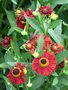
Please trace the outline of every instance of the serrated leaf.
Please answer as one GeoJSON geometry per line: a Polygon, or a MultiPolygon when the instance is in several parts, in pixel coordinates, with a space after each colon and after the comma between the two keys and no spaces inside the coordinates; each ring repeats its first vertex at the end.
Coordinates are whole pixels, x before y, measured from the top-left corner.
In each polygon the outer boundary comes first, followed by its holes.
{"type": "Polygon", "coordinates": [[[7,54],[6,52],[4,56],[5,62],[9,62],[8,61],[10,62],[13,61],[14,63],[14,59],[13,56],[12,56],[10,51],[7,51],[7,54]]]}
{"type": "Polygon", "coordinates": [[[54,30],[50,29],[49,28],[48,32],[55,42],[60,43],[58,44],[64,45],[63,39],[62,39],[61,35],[55,33],[54,30]]]}
{"type": "Polygon", "coordinates": [[[68,50],[64,50],[66,51],[60,52],[60,53],[56,55],[57,63],[58,64],[59,64],[68,57],[68,50]]]}
{"type": "Polygon", "coordinates": [[[18,44],[16,40],[13,41],[15,42],[11,42],[11,45],[15,53],[17,60],[18,62],[21,58],[20,57],[20,50],[18,44]]]}
{"type": "Polygon", "coordinates": [[[52,21],[50,25],[50,28],[56,28],[61,22],[61,20],[59,18],[58,20],[52,21]]]}
{"type": "Polygon", "coordinates": [[[29,24],[36,30],[41,33],[42,33],[42,29],[37,20],[35,19],[28,18],[25,14],[25,17],[29,24]]]}
{"type": "Polygon", "coordinates": [[[58,26],[54,29],[54,32],[60,35],[62,34],[62,22],[60,22],[58,26]]]}
{"type": "Polygon", "coordinates": [[[43,34],[41,34],[38,39],[37,46],[37,51],[40,52],[42,50],[44,41],[43,38],[43,34]]]}
{"type": "Polygon", "coordinates": [[[37,90],[44,82],[44,78],[42,76],[38,76],[33,80],[32,85],[32,90],[37,90]]]}

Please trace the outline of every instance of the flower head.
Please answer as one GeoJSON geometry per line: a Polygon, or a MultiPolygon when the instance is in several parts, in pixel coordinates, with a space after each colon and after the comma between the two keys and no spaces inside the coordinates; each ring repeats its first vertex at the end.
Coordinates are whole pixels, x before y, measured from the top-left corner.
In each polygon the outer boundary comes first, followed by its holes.
{"type": "Polygon", "coordinates": [[[48,6],[41,6],[39,9],[39,13],[46,16],[50,16],[52,14],[53,10],[48,6]]]}
{"type": "Polygon", "coordinates": [[[17,85],[25,83],[25,81],[26,81],[24,77],[25,75],[25,64],[23,65],[20,64],[22,63],[17,63],[10,71],[7,76],[9,80],[10,81],[14,84],[18,84],[17,85]]]}
{"type": "Polygon", "coordinates": [[[39,53],[35,51],[32,55],[36,58],[39,56],[39,53]]]}
{"type": "Polygon", "coordinates": [[[33,15],[31,10],[26,10],[20,13],[20,14],[16,19],[16,23],[19,28],[24,29],[24,28],[26,24],[26,20],[24,16],[25,14],[30,18],[34,18],[34,15],[33,15]]]}
{"type": "Polygon", "coordinates": [[[18,9],[14,12],[19,15],[21,12],[21,11],[22,10],[18,9]]]}
{"type": "Polygon", "coordinates": [[[13,39],[9,36],[5,36],[4,38],[0,43],[0,44],[6,48],[7,47],[10,45],[10,41],[13,39]]]}
{"type": "Polygon", "coordinates": [[[55,69],[56,65],[56,61],[57,62],[53,54],[49,52],[45,52],[43,55],[38,58],[35,58],[32,63],[32,69],[36,71],[37,74],[40,74],[44,76],[48,76],[48,75],[52,74],[55,69]]]}
{"type": "Polygon", "coordinates": [[[56,20],[58,17],[58,15],[53,12],[50,16],[50,17],[52,20],[56,20]]]}
{"type": "Polygon", "coordinates": [[[65,50],[64,46],[57,43],[53,43],[52,45],[51,43],[51,50],[55,53],[53,54],[57,54],[65,50]]]}

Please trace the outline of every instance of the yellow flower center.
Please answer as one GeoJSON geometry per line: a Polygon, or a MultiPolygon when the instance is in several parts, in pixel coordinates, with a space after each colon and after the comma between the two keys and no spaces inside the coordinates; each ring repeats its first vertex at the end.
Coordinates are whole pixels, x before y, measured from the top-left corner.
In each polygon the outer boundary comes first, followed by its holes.
{"type": "Polygon", "coordinates": [[[14,67],[14,69],[12,71],[13,76],[15,77],[19,77],[21,72],[20,68],[14,67]]]}
{"type": "Polygon", "coordinates": [[[27,43],[25,46],[27,50],[33,49],[32,48],[32,44],[31,43],[27,43]]]}
{"type": "Polygon", "coordinates": [[[47,58],[41,58],[39,61],[40,66],[43,67],[43,68],[48,66],[49,64],[49,62],[47,58]]]}

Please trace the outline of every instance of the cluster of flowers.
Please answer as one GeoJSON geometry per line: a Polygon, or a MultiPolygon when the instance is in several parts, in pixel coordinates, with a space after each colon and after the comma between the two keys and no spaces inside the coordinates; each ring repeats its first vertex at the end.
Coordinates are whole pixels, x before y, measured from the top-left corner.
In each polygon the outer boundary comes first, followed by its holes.
{"type": "MultiPolygon", "coordinates": [[[[39,56],[38,52],[37,51],[37,47],[36,49],[37,45],[38,38],[41,36],[38,34],[37,33],[34,37],[29,40],[23,45],[26,51],[29,51],[30,53],[31,54],[35,57],[33,61],[32,59],[32,70],[36,71],[37,74],[40,74],[44,76],[48,76],[50,75],[56,70],[60,67],[64,67],[64,62],[60,63],[62,64],[57,65],[57,61],[55,57],[55,55],[65,50],[64,46],[61,45],[57,43],[54,43],[50,38],[50,37],[45,34],[43,36],[44,41],[42,50],[43,50],[45,51],[43,55],[39,56]],[[48,48],[49,46],[50,50],[48,48]]],[[[26,74],[26,69],[25,65],[20,64],[22,63],[17,63],[10,71],[7,76],[10,81],[14,84],[22,84],[26,82],[25,78],[24,78],[26,74]]],[[[19,14],[17,18],[16,19],[16,23],[19,28],[24,29],[26,25],[26,20],[24,16],[25,15],[29,16],[28,17],[33,19],[35,17],[31,10],[27,9],[29,10],[26,10],[22,12],[18,10],[17,11],[18,15],[19,14]]],[[[53,18],[53,14],[54,15],[54,19],[58,18],[57,17],[53,10],[48,6],[41,6],[38,11],[39,13],[45,16],[53,18]]],[[[11,39],[12,41],[11,37],[7,36],[0,42],[1,45],[5,47],[9,46],[10,42],[11,39]]],[[[29,26],[30,28],[30,25],[29,26]]]]}

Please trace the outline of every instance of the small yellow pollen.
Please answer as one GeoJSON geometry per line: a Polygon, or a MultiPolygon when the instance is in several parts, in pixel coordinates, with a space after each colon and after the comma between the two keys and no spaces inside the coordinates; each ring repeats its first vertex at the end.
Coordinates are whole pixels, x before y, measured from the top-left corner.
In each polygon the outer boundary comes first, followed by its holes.
{"type": "Polygon", "coordinates": [[[18,14],[22,13],[21,12],[21,10],[17,9],[15,13],[18,14]]]}
{"type": "Polygon", "coordinates": [[[58,17],[58,15],[53,12],[50,16],[50,17],[52,20],[56,20],[58,17]]]}
{"type": "Polygon", "coordinates": [[[35,51],[32,55],[37,58],[39,55],[39,53],[35,51]]]}
{"type": "Polygon", "coordinates": [[[27,73],[27,69],[25,67],[23,71],[24,73],[25,75],[27,73]]]}

